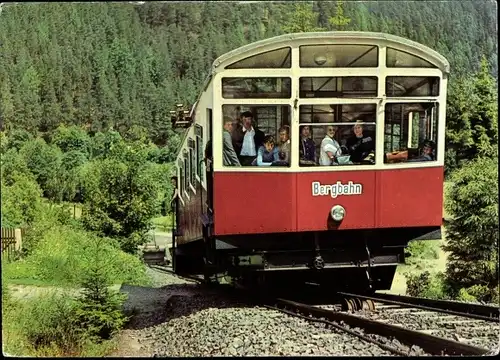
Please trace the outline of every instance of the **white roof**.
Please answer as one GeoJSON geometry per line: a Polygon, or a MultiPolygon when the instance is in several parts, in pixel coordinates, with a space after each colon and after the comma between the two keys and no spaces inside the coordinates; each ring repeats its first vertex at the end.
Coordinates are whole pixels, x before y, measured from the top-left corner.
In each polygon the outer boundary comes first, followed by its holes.
{"type": "Polygon", "coordinates": [[[212,73],[215,73],[218,68],[223,67],[250,56],[282,47],[288,45],[334,44],[338,40],[352,40],[353,44],[367,42],[374,44],[382,44],[396,48],[422,57],[436,66],[445,73],[449,73],[450,69],[449,62],[439,53],[424,45],[408,39],[393,35],[384,33],[353,31],[332,31],[330,32],[313,32],[286,34],[251,43],[231,51],[220,56],[213,62],[212,69],[212,73]]]}

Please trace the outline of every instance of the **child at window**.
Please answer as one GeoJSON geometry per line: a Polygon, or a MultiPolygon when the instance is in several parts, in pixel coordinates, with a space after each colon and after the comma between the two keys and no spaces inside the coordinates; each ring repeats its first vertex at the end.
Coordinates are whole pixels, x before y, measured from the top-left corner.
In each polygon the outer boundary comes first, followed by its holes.
{"type": "Polygon", "coordinates": [[[263,139],[263,145],[259,147],[257,157],[251,165],[264,166],[271,166],[274,162],[279,161],[279,149],[275,145],[275,141],[273,136],[269,135],[263,139]]]}

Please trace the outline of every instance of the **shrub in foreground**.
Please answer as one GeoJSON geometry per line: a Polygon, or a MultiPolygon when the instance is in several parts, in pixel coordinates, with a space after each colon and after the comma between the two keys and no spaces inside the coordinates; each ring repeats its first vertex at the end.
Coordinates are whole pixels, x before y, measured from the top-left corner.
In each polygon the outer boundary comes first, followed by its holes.
{"type": "Polygon", "coordinates": [[[87,270],[93,259],[91,248],[96,241],[100,241],[99,250],[100,256],[106,264],[106,281],[115,284],[126,282],[133,285],[145,285],[149,283],[144,266],[138,257],[125,253],[119,249],[119,245],[111,239],[103,239],[101,242],[97,236],[83,230],[64,225],[56,225],[41,234],[41,238],[37,242],[36,246],[26,258],[22,261],[4,265],[5,269],[4,275],[10,279],[31,279],[35,281],[64,286],[79,286],[81,282],[81,277],[87,270]]]}
{"type": "Polygon", "coordinates": [[[442,248],[449,253],[446,274],[446,280],[452,290],[454,296],[458,295],[460,289],[464,289],[471,295],[482,301],[491,301],[498,291],[498,265],[499,261],[498,252],[498,158],[482,158],[469,162],[451,176],[453,184],[447,191],[445,204],[447,212],[452,219],[446,227],[447,244],[442,248]]]}
{"type": "Polygon", "coordinates": [[[417,274],[407,274],[407,295],[411,296],[420,297],[430,298],[435,299],[443,299],[447,298],[447,291],[446,286],[444,280],[444,274],[440,272],[432,275],[429,271],[427,271],[417,274]]]}

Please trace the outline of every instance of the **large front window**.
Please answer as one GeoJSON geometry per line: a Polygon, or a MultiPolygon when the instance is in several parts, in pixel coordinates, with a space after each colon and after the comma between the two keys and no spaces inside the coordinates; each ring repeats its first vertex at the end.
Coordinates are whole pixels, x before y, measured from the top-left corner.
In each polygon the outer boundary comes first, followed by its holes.
{"type": "Polygon", "coordinates": [[[291,139],[291,108],[287,105],[257,105],[253,104],[241,105],[231,105],[227,104],[222,106],[223,150],[222,148],[223,166],[247,167],[260,166],[280,166],[289,167],[291,159],[291,147],[293,143],[291,139]]]}
{"type": "Polygon", "coordinates": [[[385,108],[384,139],[384,163],[420,162],[436,160],[437,154],[436,143],[437,145],[438,113],[438,104],[426,102],[424,103],[394,103],[386,104],[385,108]]]}
{"type": "Polygon", "coordinates": [[[330,105],[300,105],[300,131],[299,150],[300,157],[299,162],[300,166],[373,165],[375,162],[376,104],[334,104],[330,105]]]}

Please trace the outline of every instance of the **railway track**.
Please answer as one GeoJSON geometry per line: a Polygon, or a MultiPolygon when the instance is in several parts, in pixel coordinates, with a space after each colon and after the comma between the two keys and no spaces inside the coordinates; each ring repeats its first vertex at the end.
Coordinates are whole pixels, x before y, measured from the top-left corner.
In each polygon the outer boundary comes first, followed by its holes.
{"type": "Polygon", "coordinates": [[[408,307],[460,316],[486,321],[498,323],[499,319],[500,309],[497,307],[487,305],[466,303],[452,301],[428,299],[426,298],[412,297],[400,295],[382,294],[375,294],[371,296],[367,296],[363,295],[343,292],[339,292],[339,294],[348,298],[356,299],[369,300],[387,304],[396,305],[403,307],[408,307]]]}
{"type": "Polygon", "coordinates": [[[361,339],[372,343],[397,355],[404,356],[409,356],[410,350],[417,346],[426,353],[434,355],[486,355],[490,350],[418,331],[407,329],[401,326],[389,324],[385,322],[372,320],[364,317],[333,310],[325,309],[319,307],[284,299],[275,299],[273,305],[266,305],[267,308],[277,310],[293,316],[298,316],[313,322],[320,322],[339,330],[344,331],[361,339]],[[399,347],[388,345],[381,339],[367,334],[376,335],[391,339],[394,338],[403,344],[408,346],[409,350],[404,350],[399,347]],[[357,327],[360,331],[352,329],[357,327]]]}
{"type": "MultiPolygon", "coordinates": [[[[300,317],[312,322],[321,323],[336,329],[350,334],[399,356],[408,356],[420,348],[421,352],[434,355],[480,355],[489,354],[490,350],[477,345],[454,340],[449,338],[432,334],[434,330],[426,328],[411,329],[405,324],[397,325],[398,315],[392,316],[383,316],[387,309],[401,309],[405,310],[418,309],[425,312],[444,313],[450,316],[471,318],[481,322],[499,322],[499,309],[492,306],[417,298],[384,294],[377,294],[370,296],[343,292],[335,294],[342,297],[343,306],[333,305],[334,310],[286,299],[276,294],[269,294],[265,299],[259,296],[255,297],[253,292],[243,287],[239,287],[236,293],[244,293],[246,298],[255,304],[262,305],[269,309],[274,309],[295,317],[300,317]],[[402,345],[390,345],[393,338],[399,341],[402,345]],[[360,311],[357,315],[341,310],[360,311]]],[[[173,273],[171,267],[148,265],[152,268],[201,284],[206,284],[202,276],[181,276],[173,273]]],[[[227,291],[228,286],[220,286],[220,290],[227,291]]],[[[228,292],[235,294],[234,290],[228,292]]]]}

